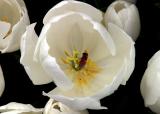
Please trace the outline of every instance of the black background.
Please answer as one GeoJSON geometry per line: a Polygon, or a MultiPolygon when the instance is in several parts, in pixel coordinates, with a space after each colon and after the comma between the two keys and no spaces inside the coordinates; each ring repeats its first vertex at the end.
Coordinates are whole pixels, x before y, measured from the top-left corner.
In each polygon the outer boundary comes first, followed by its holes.
{"type": "MultiPolygon", "coordinates": [[[[141,21],[141,32],[139,37],[136,42],[135,46],[136,50],[136,62],[135,69],[128,82],[126,86],[120,86],[118,90],[113,94],[101,100],[102,105],[108,107],[108,110],[89,110],[89,114],[154,114],[149,109],[144,107],[144,103],[140,93],[140,82],[142,78],[144,72],[147,66],[147,63],[151,56],[160,49],[160,16],[159,18],[160,12],[160,0],[137,0],[137,6],[139,10],[141,21]]],[[[19,61],[20,57],[20,51],[15,52],[6,54],[0,54],[0,63],[3,70],[5,81],[5,90],[3,94],[0,98],[0,106],[10,102],[14,102],[27,103],[31,104],[36,107],[44,107],[44,106],[48,99],[48,98],[41,95],[42,91],[47,92],[51,90],[55,87],[53,83],[48,84],[39,86],[34,86],[30,80],[25,72],[24,68],[20,65],[19,61]]],[[[25,0],[29,15],[31,23],[37,22],[36,29],[37,34],[39,34],[43,25],[42,22],[43,18],[49,9],[53,7],[57,3],[61,0],[25,0]]],[[[107,7],[113,0],[81,0],[88,3],[103,11],[105,11],[107,7]]]]}

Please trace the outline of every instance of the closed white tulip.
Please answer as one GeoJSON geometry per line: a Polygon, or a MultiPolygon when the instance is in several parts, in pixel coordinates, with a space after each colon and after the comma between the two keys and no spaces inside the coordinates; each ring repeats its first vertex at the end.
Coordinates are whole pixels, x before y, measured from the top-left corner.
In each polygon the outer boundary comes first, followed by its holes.
{"type": "Polygon", "coordinates": [[[158,114],[160,114],[160,86],[159,88],[160,82],[160,51],[159,51],[149,60],[148,65],[141,82],[141,93],[144,99],[145,106],[148,107],[152,110],[158,114]]]}
{"type": "Polygon", "coordinates": [[[42,114],[43,110],[44,109],[37,109],[32,106],[33,105],[28,104],[24,104],[13,102],[9,103],[7,105],[1,106],[0,107],[0,113],[3,114],[42,114]]]}
{"type": "Polygon", "coordinates": [[[108,26],[108,23],[113,23],[120,27],[121,28],[129,35],[134,39],[132,40],[136,40],[139,35],[140,31],[140,21],[139,14],[138,10],[135,5],[129,2],[123,1],[118,0],[118,1],[113,2],[108,8],[106,11],[105,15],[104,16],[104,21],[106,26],[108,26]]]}
{"type": "Polygon", "coordinates": [[[20,42],[21,36],[25,31],[26,26],[29,25],[29,20],[27,12],[27,10],[23,1],[24,0],[0,0],[0,33],[0,50],[2,53],[11,52],[18,50],[20,46],[20,42]]]}
{"type": "Polygon", "coordinates": [[[5,86],[5,84],[3,74],[3,73],[0,65],[0,96],[1,96],[4,90],[5,86]]]}
{"type": "Polygon", "coordinates": [[[44,84],[53,81],[57,86],[55,89],[48,93],[43,93],[46,95],[56,100],[61,102],[69,107],[74,110],[95,109],[107,109],[101,105],[99,100],[111,94],[118,88],[120,84],[125,84],[129,78],[134,68],[135,56],[135,52],[134,43],[130,36],[129,36],[121,29],[117,26],[113,24],[108,24],[108,29],[106,29],[102,23],[103,18],[102,12],[90,5],[82,2],[75,1],[69,0],[71,1],[63,1],[58,4],[49,11],[44,18],[44,26],[40,35],[38,39],[37,34],[36,36],[34,29],[35,24],[30,25],[25,33],[22,38],[21,45],[21,62],[24,66],[24,67],[30,78],[34,84],[44,84]]]}
{"type": "Polygon", "coordinates": [[[44,110],[43,114],[88,114],[87,110],[83,111],[75,111],[71,109],[65,105],[60,102],[58,102],[52,99],[50,99],[47,103],[44,109],[44,110]]]}

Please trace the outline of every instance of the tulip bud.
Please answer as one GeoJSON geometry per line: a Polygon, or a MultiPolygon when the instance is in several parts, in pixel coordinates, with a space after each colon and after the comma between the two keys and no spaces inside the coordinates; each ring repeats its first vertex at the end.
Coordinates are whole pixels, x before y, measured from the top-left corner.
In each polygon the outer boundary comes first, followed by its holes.
{"type": "Polygon", "coordinates": [[[110,5],[106,11],[105,15],[104,16],[104,20],[106,27],[108,27],[108,23],[113,23],[117,25],[124,30],[127,34],[131,36],[133,40],[136,40],[139,34],[140,30],[140,22],[138,10],[135,5],[125,1],[116,1],[114,2],[110,5]]]}

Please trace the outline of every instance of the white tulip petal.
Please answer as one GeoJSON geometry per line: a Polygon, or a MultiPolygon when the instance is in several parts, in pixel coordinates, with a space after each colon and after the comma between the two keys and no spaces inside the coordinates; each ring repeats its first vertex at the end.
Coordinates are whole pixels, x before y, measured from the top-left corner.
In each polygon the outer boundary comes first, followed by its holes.
{"type": "Polygon", "coordinates": [[[105,26],[108,27],[108,23],[114,23],[120,27],[123,28],[123,26],[119,16],[118,15],[115,9],[111,6],[109,6],[108,9],[107,8],[105,15],[104,13],[104,18],[105,26]]]}
{"type": "Polygon", "coordinates": [[[42,67],[43,65],[44,70],[46,70],[46,71],[51,78],[53,79],[55,84],[59,87],[65,90],[68,89],[72,88],[73,84],[72,86],[72,83],[67,77],[61,69],[57,63],[55,59],[56,58],[54,58],[50,56],[46,57],[46,58],[42,63],[42,67]]]}
{"type": "Polygon", "coordinates": [[[132,5],[126,9],[128,9],[128,19],[126,21],[126,25],[125,23],[124,30],[134,39],[132,40],[136,40],[138,38],[140,31],[140,22],[139,13],[137,7],[134,5],[132,5]]]}
{"type": "Polygon", "coordinates": [[[58,102],[52,99],[50,99],[47,103],[44,109],[44,114],[65,114],[63,113],[68,114],[88,114],[87,110],[80,111],[76,111],[68,107],[60,102],[58,102]]]}
{"type": "Polygon", "coordinates": [[[35,85],[44,84],[51,82],[52,80],[45,72],[40,64],[35,61],[33,61],[33,56],[35,48],[35,47],[37,43],[38,38],[34,30],[35,24],[31,24],[33,25],[28,26],[26,31],[22,37],[21,44],[21,56],[20,60],[21,64],[23,64],[26,71],[29,77],[35,85]]]}
{"type": "Polygon", "coordinates": [[[98,22],[101,22],[103,18],[102,16],[102,12],[99,10],[90,5],[83,2],[76,1],[72,0],[65,0],[67,1],[63,1],[58,4],[51,9],[49,11],[44,18],[43,22],[44,24],[48,23],[50,19],[56,16],[66,14],[64,13],[72,12],[76,12],[83,13],[89,16],[94,20],[98,22]]]}
{"type": "Polygon", "coordinates": [[[93,96],[97,99],[98,99],[102,98],[111,94],[118,88],[120,84],[124,84],[125,85],[131,74],[133,72],[135,60],[135,52],[134,43],[132,39],[122,30],[117,26],[113,24],[109,23],[108,28],[108,30],[113,39],[114,40],[117,51],[116,55],[111,57],[104,58],[102,61],[103,62],[102,64],[106,70],[99,76],[98,77],[95,82],[96,83],[96,87],[103,85],[101,84],[106,84],[102,86],[103,88],[95,95],[93,96]],[[105,62],[106,64],[106,65],[104,64],[105,62]],[[106,76],[107,78],[104,77],[106,76]],[[100,77],[102,78],[99,78],[100,77]],[[106,87],[103,87],[104,86],[106,87]]]}
{"type": "MultiPolygon", "coordinates": [[[[126,70],[126,75],[124,76],[124,80],[123,84],[125,84],[125,83],[129,78],[134,69],[135,63],[135,51],[134,44],[135,44],[131,37],[127,35],[124,31],[117,26],[113,24],[110,23],[108,26],[108,30],[112,37],[115,43],[115,44],[117,51],[117,55],[119,58],[120,60],[120,58],[125,59],[126,63],[126,65],[125,65],[127,69],[126,70]]],[[[113,58],[114,60],[114,57],[113,58]]]]}
{"type": "Polygon", "coordinates": [[[89,109],[108,109],[105,107],[101,106],[100,101],[95,99],[96,98],[88,97],[69,97],[62,95],[63,92],[57,88],[55,88],[55,89],[48,93],[43,93],[43,95],[47,96],[58,101],[59,101],[75,110],[85,110],[86,108],[89,109]]]}
{"type": "Polygon", "coordinates": [[[0,65],[0,96],[1,96],[4,90],[5,86],[5,84],[3,74],[3,73],[0,65]]]}
{"type": "Polygon", "coordinates": [[[4,1],[8,4],[9,4],[8,9],[1,6],[3,10],[5,14],[2,13],[0,16],[1,19],[3,16],[7,16],[8,20],[11,24],[12,28],[10,31],[12,32],[8,34],[5,38],[6,39],[0,39],[0,51],[3,53],[10,52],[18,50],[20,46],[20,42],[21,36],[25,31],[27,25],[29,25],[29,20],[26,8],[23,2],[18,0],[18,2],[15,0],[6,0],[8,1],[4,1]],[[12,9],[10,8],[11,6],[12,8],[12,9]]]}
{"type": "Polygon", "coordinates": [[[16,0],[17,3],[22,7],[26,7],[25,2],[24,4],[24,0],[16,0]]]}
{"type": "Polygon", "coordinates": [[[11,24],[6,22],[0,21],[0,29],[1,27],[0,32],[0,39],[6,38],[5,37],[9,31],[11,27],[11,24]]]}
{"type": "Polygon", "coordinates": [[[42,114],[42,109],[37,109],[32,106],[33,105],[27,104],[23,104],[14,102],[10,102],[12,103],[9,103],[3,106],[0,106],[0,110],[1,114],[42,114]]]}
{"type": "Polygon", "coordinates": [[[157,53],[153,55],[153,57],[149,60],[147,68],[142,79],[140,88],[142,96],[143,96],[144,100],[146,106],[150,108],[155,112],[159,114],[160,112],[160,90],[159,86],[160,80],[160,65],[159,67],[160,61],[160,51],[157,52],[157,53]]]}

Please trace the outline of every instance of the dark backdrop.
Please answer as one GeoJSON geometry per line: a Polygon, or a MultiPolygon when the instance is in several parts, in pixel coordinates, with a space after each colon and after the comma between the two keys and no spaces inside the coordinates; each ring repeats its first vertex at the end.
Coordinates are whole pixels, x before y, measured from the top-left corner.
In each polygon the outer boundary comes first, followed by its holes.
{"type": "MultiPolygon", "coordinates": [[[[141,21],[141,32],[139,37],[136,42],[135,46],[136,50],[136,62],[135,69],[133,73],[126,86],[120,86],[118,90],[113,94],[101,100],[102,105],[108,107],[108,110],[89,110],[90,114],[153,114],[149,109],[144,107],[144,103],[140,93],[140,82],[144,72],[147,66],[147,63],[151,56],[160,49],[160,28],[159,30],[160,24],[160,0],[137,0],[137,6],[139,10],[141,21]]],[[[27,103],[31,104],[36,107],[43,107],[49,98],[42,96],[41,92],[43,91],[47,92],[55,87],[53,83],[48,84],[41,86],[35,86],[33,85],[25,72],[24,68],[20,65],[19,61],[20,57],[20,53],[21,52],[17,51],[12,53],[6,54],[0,54],[0,63],[2,67],[4,75],[6,85],[5,90],[0,100],[0,105],[3,105],[9,102],[15,101],[13,102],[27,103]]],[[[28,9],[28,12],[30,17],[31,23],[37,22],[36,29],[37,34],[39,34],[43,25],[42,22],[43,18],[47,11],[57,3],[61,0],[25,0],[26,5],[28,9]]],[[[105,11],[107,7],[113,0],[81,0],[88,3],[104,11],[105,11]]]]}

